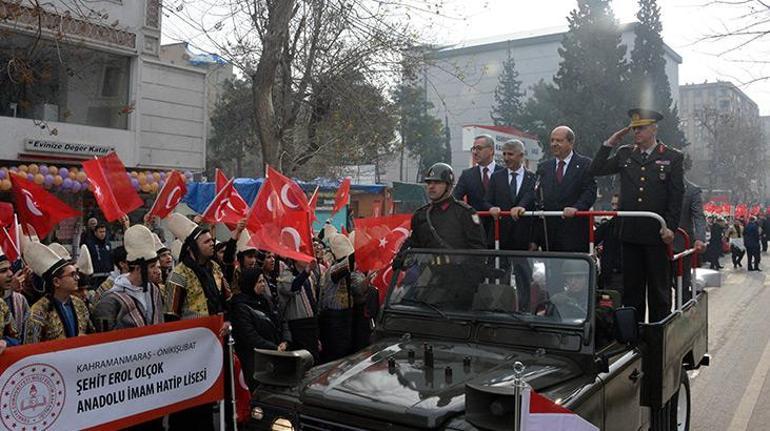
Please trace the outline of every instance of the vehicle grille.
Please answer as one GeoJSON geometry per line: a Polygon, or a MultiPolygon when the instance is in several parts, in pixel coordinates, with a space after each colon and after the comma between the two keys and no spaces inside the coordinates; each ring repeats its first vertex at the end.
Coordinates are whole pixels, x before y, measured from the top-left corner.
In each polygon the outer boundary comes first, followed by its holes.
{"type": "Polygon", "coordinates": [[[299,429],[302,431],[366,431],[366,429],[348,425],[341,424],[319,418],[302,415],[300,417],[300,424],[299,429]]]}

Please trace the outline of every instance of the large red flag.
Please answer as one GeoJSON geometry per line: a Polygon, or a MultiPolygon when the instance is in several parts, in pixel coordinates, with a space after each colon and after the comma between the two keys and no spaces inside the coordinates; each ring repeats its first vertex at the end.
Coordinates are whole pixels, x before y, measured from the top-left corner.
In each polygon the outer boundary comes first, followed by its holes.
{"type": "Polygon", "coordinates": [[[225,185],[216,195],[214,199],[203,213],[201,218],[210,223],[222,223],[235,225],[242,219],[246,217],[249,211],[248,205],[243,200],[235,189],[234,184],[234,179],[230,179],[225,185]]]}
{"type": "Polygon", "coordinates": [[[156,216],[160,218],[165,218],[175,209],[187,193],[186,181],[183,175],[177,171],[173,171],[167,176],[166,181],[163,187],[159,192],[153,205],[148,214],[151,217],[156,216]]]}
{"type": "Polygon", "coordinates": [[[269,167],[267,178],[260,189],[248,217],[247,228],[252,233],[252,245],[260,249],[271,251],[281,256],[301,261],[308,262],[314,259],[307,202],[305,195],[296,183],[269,167]]]}
{"type": "MultiPolygon", "coordinates": [[[[215,176],[215,194],[218,194],[227,184],[229,180],[221,170],[217,168],[215,176]]],[[[240,195],[237,191],[235,188],[235,194],[231,196],[232,200],[232,206],[236,208],[246,208],[244,214],[248,212],[248,205],[245,201],[240,195]]],[[[234,223],[228,220],[223,222],[229,229],[233,230],[236,228],[237,222],[234,223]]]]}
{"type": "Polygon", "coordinates": [[[310,219],[311,223],[317,220],[316,211],[319,191],[320,187],[318,186],[317,186],[310,199],[308,205],[309,210],[310,214],[310,219]]]}
{"type": "Polygon", "coordinates": [[[132,185],[126,173],[125,166],[114,151],[106,156],[83,162],[83,169],[87,174],[94,188],[93,192],[99,206],[104,214],[107,221],[115,221],[142,206],[143,202],[132,185]]]}
{"type": "Polygon", "coordinates": [[[14,262],[21,256],[18,248],[18,243],[16,236],[17,231],[15,227],[4,227],[0,227],[0,248],[10,262],[14,262]]]}
{"type": "Polygon", "coordinates": [[[251,409],[250,403],[251,399],[251,394],[246,382],[239,358],[234,352],[233,355],[233,370],[235,386],[236,409],[237,417],[237,422],[240,423],[248,421],[251,417],[250,413],[251,409]]]}
{"type": "Polygon", "coordinates": [[[10,203],[4,202],[0,202],[0,226],[9,226],[14,224],[14,206],[10,203]]]}
{"type": "Polygon", "coordinates": [[[75,210],[38,185],[17,174],[11,174],[10,178],[12,183],[12,194],[20,223],[25,233],[30,233],[29,226],[31,226],[40,238],[44,238],[62,220],[82,214],[75,210]]]}
{"type": "Polygon", "coordinates": [[[355,238],[356,268],[362,271],[372,271],[381,269],[389,265],[405,240],[410,234],[411,214],[399,214],[390,216],[355,219],[354,224],[356,233],[355,238]]]}
{"type": "MultiPolygon", "coordinates": [[[[375,273],[370,284],[378,290],[379,304],[383,305],[394,273],[391,265],[381,269],[375,273]]],[[[403,280],[406,274],[402,271],[399,271],[396,285],[399,285],[403,280]]]]}
{"type": "Polygon", "coordinates": [[[332,215],[336,213],[343,207],[349,204],[350,192],[351,181],[350,177],[346,177],[341,184],[335,196],[334,205],[332,212],[332,215]]]}

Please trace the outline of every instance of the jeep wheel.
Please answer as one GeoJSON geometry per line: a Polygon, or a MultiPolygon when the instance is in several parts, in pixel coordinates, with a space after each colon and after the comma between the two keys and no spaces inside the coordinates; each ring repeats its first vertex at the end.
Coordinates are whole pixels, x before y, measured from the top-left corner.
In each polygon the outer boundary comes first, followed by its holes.
{"type": "Polygon", "coordinates": [[[678,390],[662,408],[651,413],[651,431],[689,431],[690,417],[690,405],[691,397],[689,379],[685,369],[681,369],[680,384],[678,390]]]}

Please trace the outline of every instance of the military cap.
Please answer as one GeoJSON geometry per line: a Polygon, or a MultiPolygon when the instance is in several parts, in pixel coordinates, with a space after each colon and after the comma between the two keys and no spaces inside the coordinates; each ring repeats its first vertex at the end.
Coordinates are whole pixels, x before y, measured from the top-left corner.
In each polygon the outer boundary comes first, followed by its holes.
{"type": "Polygon", "coordinates": [[[650,125],[662,120],[664,118],[662,114],[653,110],[639,108],[635,108],[628,111],[628,114],[631,119],[630,127],[638,127],[650,125]]]}

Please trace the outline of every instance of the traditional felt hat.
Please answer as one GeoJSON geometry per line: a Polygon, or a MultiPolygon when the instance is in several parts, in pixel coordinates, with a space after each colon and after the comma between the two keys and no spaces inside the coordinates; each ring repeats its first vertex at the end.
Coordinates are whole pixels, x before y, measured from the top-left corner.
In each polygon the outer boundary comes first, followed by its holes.
{"type": "Polygon", "coordinates": [[[172,256],[175,261],[179,261],[181,252],[181,250],[183,243],[179,239],[175,239],[171,244],[170,249],[172,256]]]}
{"type": "Polygon", "coordinates": [[[338,233],[333,235],[328,238],[329,244],[331,251],[335,258],[335,259],[339,260],[347,257],[354,253],[354,248],[350,240],[344,235],[338,233]]]}
{"type": "Polygon", "coordinates": [[[19,235],[22,254],[24,254],[27,247],[30,243],[35,242],[40,242],[38,237],[34,231],[35,230],[31,230],[28,235],[26,235],[22,233],[19,235]]]}
{"type": "Polygon", "coordinates": [[[167,219],[167,227],[175,236],[183,242],[189,237],[193,236],[195,237],[204,231],[196,223],[179,213],[172,213],[167,219]]]}
{"type": "Polygon", "coordinates": [[[124,236],[124,245],[126,249],[128,262],[133,262],[141,260],[149,261],[157,259],[157,254],[153,234],[145,225],[133,225],[126,230],[124,236]]]}
{"type": "Polygon", "coordinates": [[[47,246],[59,256],[59,257],[68,261],[72,260],[72,256],[65,246],[57,242],[52,243],[47,246]]]}
{"type": "Polygon", "coordinates": [[[94,270],[92,261],[88,247],[85,244],[81,245],[76,265],[80,273],[89,276],[93,274],[94,270]]]}
{"type": "Polygon", "coordinates": [[[153,237],[154,245],[156,252],[159,256],[162,252],[169,251],[169,248],[165,246],[165,245],[160,239],[158,235],[154,233],[152,233],[153,237]]]}
{"type": "Polygon", "coordinates": [[[347,236],[350,242],[353,246],[355,249],[355,238],[356,234],[355,230],[351,231],[350,231],[347,236]]]}
{"type": "Polygon", "coordinates": [[[67,260],[63,259],[50,248],[39,242],[31,241],[27,246],[25,253],[25,260],[34,273],[47,280],[53,273],[69,264],[67,260]]]}
{"type": "Polygon", "coordinates": [[[245,230],[241,232],[236,245],[237,253],[241,253],[252,250],[257,250],[256,246],[251,245],[251,235],[245,230]]]}
{"type": "Polygon", "coordinates": [[[631,120],[629,127],[639,127],[654,124],[664,118],[662,114],[653,110],[639,108],[635,108],[628,111],[628,114],[631,120]]]}

